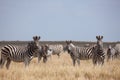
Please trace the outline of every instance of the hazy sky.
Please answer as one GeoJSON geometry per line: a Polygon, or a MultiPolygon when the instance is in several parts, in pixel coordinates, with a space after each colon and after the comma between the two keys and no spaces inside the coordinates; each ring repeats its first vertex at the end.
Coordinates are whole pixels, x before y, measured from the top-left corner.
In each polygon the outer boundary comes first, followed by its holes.
{"type": "Polygon", "coordinates": [[[68,40],[87,41],[96,41],[96,35],[103,35],[104,37],[103,41],[120,41],[120,0],[0,0],[0,41],[3,40],[32,40],[32,36],[36,35],[40,35],[41,36],[41,40],[68,40]]]}

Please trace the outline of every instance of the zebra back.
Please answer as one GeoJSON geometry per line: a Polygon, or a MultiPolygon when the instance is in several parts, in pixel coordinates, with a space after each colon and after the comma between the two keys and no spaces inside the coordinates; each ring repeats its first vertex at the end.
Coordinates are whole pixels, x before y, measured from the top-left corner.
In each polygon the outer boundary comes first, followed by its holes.
{"type": "Polygon", "coordinates": [[[93,55],[93,46],[89,46],[91,47],[76,47],[76,50],[79,54],[81,60],[84,60],[91,59],[93,55]]]}
{"type": "Polygon", "coordinates": [[[59,44],[55,45],[49,45],[49,49],[53,50],[52,51],[52,54],[55,55],[56,55],[60,56],[60,52],[61,54],[63,51],[63,45],[59,44]]]}

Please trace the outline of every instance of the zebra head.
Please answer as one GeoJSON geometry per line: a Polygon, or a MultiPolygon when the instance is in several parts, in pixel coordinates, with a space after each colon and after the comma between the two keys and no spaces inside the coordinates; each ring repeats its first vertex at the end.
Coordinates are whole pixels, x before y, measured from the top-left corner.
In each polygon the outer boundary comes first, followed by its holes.
{"type": "Polygon", "coordinates": [[[103,36],[96,36],[97,42],[97,46],[99,49],[103,49],[103,40],[102,42],[103,36]]]}
{"type": "Polygon", "coordinates": [[[109,45],[108,48],[109,52],[112,48],[111,45],[109,45]]]}
{"type": "Polygon", "coordinates": [[[33,53],[37,51],[39,48],[39,44],[40,36],[34,36],[33,39],[34,41],[29,42],[27,46],[27,48],[33,52],[33,53]]]}
{"type": "Polygon", "coordinates": [[[72,42],[73,41],[66,41],[67,45],[66,44],[66,49],[68,52],[69,53],[73,51],[75,47],[72,42]]]}
{"type": "Polygon", "coordinates": [[[47,52],[47,56],[51,56],[53,52],[53,50],[52,49],[48,49],[47,52]]]}
{"type": "Polygon", "coordinates": [[[33,36],[34,44],[35,47],[38,48],[39,48],[39,44],[40,36],[33,36]]]}
{"type": "Polygon", "coordinates": [[[43,45],[41,46],[42,50],[42,52],[43,56],[47,56],[46,57],[50,55],[51,54],[52,54],[51,48],[50,50],[49,47],[46,43],[45,45],[43,45]]]}
{"type": "Polygon", "coordinates": [[[107,51],[107,55],[110,55],[111,53],[111,49],[112,49],[111,45],[109,45],[107,51]]]}

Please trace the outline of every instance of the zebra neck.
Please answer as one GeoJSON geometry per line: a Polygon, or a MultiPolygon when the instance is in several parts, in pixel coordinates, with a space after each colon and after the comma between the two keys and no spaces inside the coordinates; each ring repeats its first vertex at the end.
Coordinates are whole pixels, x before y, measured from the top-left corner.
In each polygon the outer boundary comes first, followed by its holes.
{"type": "Polygon", "coordinates": [[[29,50],[28,48],[28,52],[29,56],[33,56],[34,51],[31,47],[29,50]]]}

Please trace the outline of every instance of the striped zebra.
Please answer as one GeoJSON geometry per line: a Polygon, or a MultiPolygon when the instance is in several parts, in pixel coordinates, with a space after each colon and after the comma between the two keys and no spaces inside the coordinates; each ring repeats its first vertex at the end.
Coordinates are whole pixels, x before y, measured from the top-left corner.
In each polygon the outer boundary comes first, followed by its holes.
{"type": "Polygon", "coordinates": [[[11,62],[11,61],[18,62],[24,62],[26,68],[26,66],[28,66],[33,57],[33,54],[38,50],[39,46],[39,42],[40,36],[34,36],[33,39],[35,41],[31,41],[31,42],[26,45],[28,46],[22,46],[8,45],[4,46],[1,50],[1,54],[0,65],[1,69],[3,67],[6,61],[7,61],[6,66],[6,67],[8,70],[11,62]]]}
{"type": "Polygon", "coordinates": [[[110,58],[112,60],[117,57],[116,53],[117,53],[116,49],[111,47],[111,46],[110,44],[107,50],[107,60],[108,62],[110,58]]]}
{"type": "Polygon", "coordinates": [[[73,66],[75,66],[77,60],[78,65],[80,65],[80,60],[86,60],[91,59],[93,55],[93,51],[94,47],[93,46],[89,47],[80,47],[76,46],[71,42],[73,41],[66,41],[67,44],[65,49],[66,49],[68,53],[69,53],[71,57],[73,62],[73,66]]]}
{"type": "Polygon", "coordinates": [[[103,36],[96,36],[97,42],[97,43],[93,50],[93,59],[92,57],[93,63],[94,65],[99,64],[103,65],[104,64],[105,54],[103,47],[103,40],[102,42],[103,36]]]}
{"type": "Polygon", "coordinates": [[[116,52],[116,57],[120,59],[120,43],[117,43],[114,48],[115,48],[116,52]]]}
{"type": "Polygon", "coordinates": [[[41,46],[40,45],[39,49],[37,57],[38,57],[38,64],[40,62],[41,58],[43,58],[43,62],[46,63],[47,59],[48,56],[52,53],[51,50],[50,50],[48,45],[46,44],[41,46]]]}
{"type": "Polygon", "coordinates": [[[107,50],[107,61],[109,61],[109,59],[113,59],[112,60],[116,58],[118,58],[119,54],[119,50],[118,50],[117,46],[113,47],[112,48],[110,44],[107,50]]]}
{"type": "MultiPolygon", "coordinates": [[[[55,45],[49,45],[49,49],[51,50],[52,55],[58,55],[59,58],[60,56],[60,55],[63,51],[63,45],[59,44],[55,45]]],[[[51,55],[50,53],[49,55],[51,55]]]]}

